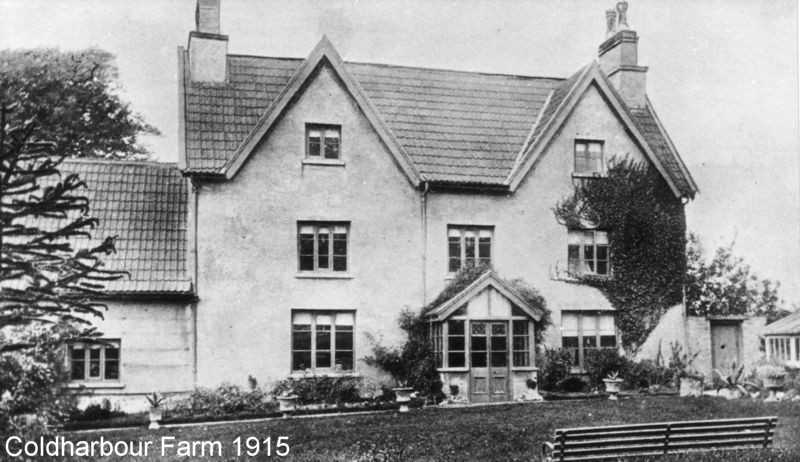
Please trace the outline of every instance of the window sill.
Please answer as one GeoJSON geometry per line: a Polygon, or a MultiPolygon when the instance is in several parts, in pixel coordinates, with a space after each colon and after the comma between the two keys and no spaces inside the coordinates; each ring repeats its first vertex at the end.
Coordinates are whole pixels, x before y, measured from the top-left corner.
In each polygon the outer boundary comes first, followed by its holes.
{"type": "Polygon", "coordinates": [[[450,367],[446,368],[436,368],[437,372],[467,372],[471,371],[469,367],[450,367]]]}
{"type": "Polygon", "coordinates": [[[572,177],[576,179],[598,179],[607,178],[607,174],[597,172],[599,173],[574,173],[573,172],[572,177]]]}
{"type": "Polygon", "coordinates": [[[337,372],[330,370],[332,371],[310,371],[306,372],[298,371],[294,371],[290,373],[289,378],[296,379],[319,377],[355,377],[353,378],[361,377],[360,373],[353,371],[347,371],[337,372]]]}
{"type": "Polygon", "coordinates": [[[531,366],[528,366],[524,367],[513,367],[511,368],[512,372],[536,372],[540,370],[538,367],[531,366]]]}
{"type": "Polygon", "coordinates": [[[106,382],[100,381],[94,382],[88,381],[81,381],[79,382],[71,382],[66,385],[65,388],[70,389],[121,389],[125,388],[125,384],[122,382],[118,382],[110,381],[106,382]]]}
{"type": "Polygon", "coordinates": [[[338,159],[315,159],[307,158],[302,160],[302,164],[305,165],[333,166],[343,167],[347,164],[345,161],[338,159]]]}
{"type": "Polygon", "coordinates": [[[319,273],[313,272],[304,273],[306,272],[296,273],[295,277],[301,279],[353,279],[353,275],[349,273],[343,273],[339,274],[331,273],[319,273]]]}

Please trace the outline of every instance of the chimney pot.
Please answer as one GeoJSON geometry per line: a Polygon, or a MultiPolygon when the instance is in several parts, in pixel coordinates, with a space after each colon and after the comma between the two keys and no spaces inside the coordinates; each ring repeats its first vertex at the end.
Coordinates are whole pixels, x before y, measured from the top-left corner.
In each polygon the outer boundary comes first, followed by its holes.
{"type": "Polygon", "coordinates": [[[200,33],[214,34],[219,35],[220,33],[220,0],[197,0],[196,13],[195,17],[196,23],[196,31],[200,33]]]}
{"type": "Polygon", "coordinates": [[[616,4],[616,9],[606,10],[606,17],[608,29],[606,39],[599,47],[599,62],[601,69],[605,72],[612,84],[625,102],[627,106],[634,108],[643,108],[646,103],[646,77],[647,67],[638,65],[638,36],[636,32],[628,28],[627,20],[628,2],[621,1],[616,4]]]}
{"type": "Polygon", "coordinates": [[[614,9],[606,10],[606,23],[607,27],[606,38],[610,38],[615,34],[616,30],[617,13],[614,9]]]}

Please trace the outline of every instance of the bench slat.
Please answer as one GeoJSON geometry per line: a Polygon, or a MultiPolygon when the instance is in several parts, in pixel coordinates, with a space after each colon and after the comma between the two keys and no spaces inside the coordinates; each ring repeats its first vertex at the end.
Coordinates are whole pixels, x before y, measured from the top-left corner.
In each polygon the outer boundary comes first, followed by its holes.
{"type": "MultiPolygon", "coordinates": [[[[595,433],[583,433],[575,434],[569,431],[556,433],[556,439],[562,435],[566,435],[568,439],[586,440],[630,436],[663,435],[666,431],[666,425],[664,428],[627,431],[622,430],[606,431],[600,428],[595,433]]],[[[711,434],[723,432],[738,431],[764,431],[767,426],[767,421],[754,425],[751,424],[698,427],[670,428],[670,434],[711,434]]]]}
{"type": "MultiPolygon", "coordinates": [[[[717,433],[712,435],[704,434],[675,434],[671,433],[669,436],[669,447],[674,443],[686,441],[705,441],[711,443],[715,441],[736,438],[758,439],[763,442],[765,438],[771,439],[773,431],[767,432],[763,430],[756,432],[733,432],[717,433]]],[[[579,448],[583,447],[608,446],[631,444],[660,443],[663,447],[665,439],[664,434],[640,437],[616,438],[597,440],[567,440],[566,445],[569,447],[574,447],[579,448]]],[[[554,446],[560,449],[562,443],[558,440],[554,446]]]]}
{"type": "Polygon", "coordinates": [[[756,447],[766,447],[771,444],[777,422],[777,416],[673,422],[560,429],[555,431],[554,443],[546,443],[543,453],[548,452],[553,460],[585,460],[626,456],[652,455],[679,452],[686,452],[718,448],[729,449],[756,447]]]}
{"type": "Polygon", "coordinates": [[[722,419],[699,421],[687,421],[665,422],[642,424],[621,425],[597,427],[581,427],[565,429],[559,429],[555,431],[556,435],[563,432],[567,432],[571,435],[585,433],[591,433],[601,431],[632,431],[652,429],[665,429],[669,425],[673,430],[686,427],[696,427],[698,428],[711,426],[730,425],[752,425],[765,424],[769,421],[776,422],[778,418],[777,416],[770,416],[768,417],[747,418],[735,419],[722,419]]]}
{"type": "MultiPolygon", "coordinates": [[[[564,460],[576,456],[585,456],[614,455],[623,456],[638,455],[644,452],[652,452],[664,454],[663,444],[649,444],[645,445],[628,445],[611,447],[578,449],[568,448],[564,451],[564,460]]],[[[715,441],[713,447],[730,449],[737,448],[762,447],[763,439],[739,439],[715,441]]],[[[702,442],[684,442],[669,446],[667,453],[695,449],[710,448],[709,443],[700,441],[702,442]]]]}

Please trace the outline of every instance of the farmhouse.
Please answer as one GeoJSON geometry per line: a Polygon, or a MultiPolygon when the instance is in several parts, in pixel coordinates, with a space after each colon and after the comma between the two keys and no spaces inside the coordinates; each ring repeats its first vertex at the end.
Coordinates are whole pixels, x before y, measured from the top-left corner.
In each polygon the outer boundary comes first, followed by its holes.
{"type": "Polygon", "coordinates": [[[306,58],[289,59],[232,54],[220,27],[220,0],[198,0],[195,30],[189,33],[188,48],[179,47],[179,165],[76,163],[70,165],[89,174],[94,210],[108,210],[96,235],[118,233],[121,249],[110,265],[127,269],[133,277],[109,286],[109,313],[100,325],[112,347],[73,347],[70,364],[75,386],[87,386],[97,394],[127,396],[159,391],[176,392],[228,382],[244,384],[251,375],[261,383],[308,374],[376,374],[362,362],[376,339],[390,344],[402,338],[396,322],[403,307],[417,310],[433,301],[462,266],[488,263],[494,270],[427,314],[435,333],[438,363],[445,383],[457,382],[473,401],[511,401],[535,372],[534,323],[542,314],[526,304],[508,281],[520,278],[541,291],[553,316],[545,343],[572,349],[576,373],[589,349],[620,347],[613,306],[597,289],[567,280],[571,274],[613,278],[614,256],[608,253],[614,230],[566,227],[555,219],[552,208],[581,182],[603,181],[611,159],[627,159],[652,166],[681,207],[698,191],[645,93],[648,68],[638,63],[638,34],[628,27],[625,8],[607,11],[608,36],[599,46],[598,58],[567,78],[533,77],[347,62],[325,36],[306,58]]]}

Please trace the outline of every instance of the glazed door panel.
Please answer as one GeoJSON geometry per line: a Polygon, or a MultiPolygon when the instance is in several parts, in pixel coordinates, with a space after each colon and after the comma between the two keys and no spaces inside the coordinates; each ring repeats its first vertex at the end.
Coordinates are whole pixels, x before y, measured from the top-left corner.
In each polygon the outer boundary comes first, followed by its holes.
{"type": "Polygon", "coordinates": [[[508,322],[495,322],[473,321],[470,325],[470,393],[472,403],[500,402],[509,400],[509,345],[508,322]]]}

